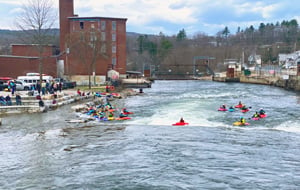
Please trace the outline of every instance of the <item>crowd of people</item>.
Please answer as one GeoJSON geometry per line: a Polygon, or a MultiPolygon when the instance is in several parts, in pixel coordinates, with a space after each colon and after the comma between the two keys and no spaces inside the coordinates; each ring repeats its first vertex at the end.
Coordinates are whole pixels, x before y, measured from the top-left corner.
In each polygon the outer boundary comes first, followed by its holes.
{"type": "MultiPolygon", "coordinates": [[[[11,98],[9,94],[8,93],[5,97],[1,95],[0,98],[0,105],[5,106],[9,106],[13,105],[11,98]]],[[[16,94],[15,98],[16,104],[17,105],[22,105],[22,99],[20,94],[16,94]]]]}
{"type": "Polygon", "coordinates": [[[38,82],[34,85],[31,86],[31,92],[38,91],[36,92],[40,95],[52,94],[55,94],[62,91],[62,84],[61,82],[57,83],[57,82],[53,80],[51,81],[46,81],[38,82]]]}
{"type": "MultiPolygon", "coordinates": [[[[48,81],[38,82],[34,85],[31,85],[31,89],[29,91],[28,95],[35,96],[39,100],[39,104],[41,107],[44,106],[44,103],[40,95],[53,94],[55,97],[57,92],[61,92],[62,90],[62,84],[61,82],[57,83],[53,80],[52,81],[48,81]],[[37,93],[37,94],[35,93],[36,91],[37,93]]],[[[15,105],[22,105],[22,98],[20,94],[21,93],[16,93],[16,82],[15,80],[11,80],[7,82],[8,86],[8,91],[11,92],[11,96],[8,94],[5,96],[1,95],[0,98],[0,105],[5,106],[9,106],[13,105],[13,103],[11,97],[12,96],[15,96],[15,105]]]]}

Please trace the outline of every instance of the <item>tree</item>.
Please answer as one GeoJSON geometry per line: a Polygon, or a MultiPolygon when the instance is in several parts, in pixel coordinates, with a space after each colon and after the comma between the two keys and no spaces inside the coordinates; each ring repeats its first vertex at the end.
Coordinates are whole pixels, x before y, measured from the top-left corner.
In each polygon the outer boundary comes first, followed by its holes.
{"type": "Polygon", "coordinates": [[[179,31],[176,37],[176,39],[177,41],[181,41],[187,38],[187,37],[186,33],[184,29],[183,29],[179,31]]]}
{"type": "Polygon", "coordinates": [[[90,30],[79,32],[74,33],[69,36],[68,35],[68,39],[67,43],[70,50],[73,54],[73,58],[74,57],[78,58],[81,63],[85,66],[86,66],[89,79],[89,89],[91,89],[91,76],[96,69],[96,63],[102,58],[108,59],[109,55],[108,54],[108,50],[112,49],[112,48],[111,44],[104,40],[101,36],[101,32],[93,28],[90,29],[90,30]]]}
{"type": "Polygon", "coordinates": [[[39,61],[39,65],[40,81],[42,81],[43,67],[43,60],[44,46],[49,44],[53,38],[50,32],[55,23],[57,19],[57,15],[55,13],[53,8],[53,4],[52,0],[27,0],[27,4],[23,4],[22,11],[16,19],[16,27],[23,31],[25,35],[23,37],[24,41],[28,43],[35,44],[36,49],[38,53],[39,61]]]}
{"type": "Polygon", "coordinates": [[[229,34],[230,34],[230,32],[227,26],[226,26],[222,32],[222,34],[225,38],[226,39],[227,39],[229,34]]]}

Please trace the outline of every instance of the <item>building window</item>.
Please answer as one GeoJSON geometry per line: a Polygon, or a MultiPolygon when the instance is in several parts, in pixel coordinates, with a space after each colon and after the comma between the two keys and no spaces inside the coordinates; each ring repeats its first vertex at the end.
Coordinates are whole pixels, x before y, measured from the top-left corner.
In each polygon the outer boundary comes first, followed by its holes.
{"type": "Polygon", "coordinates": [[[116,31],[116,21],[112,21],[112,30],[115,31],[116,31]]]}
{"type": "Polygon", "coordinates": [[[101,53],[106,53],[106,44],[102,44],[101,47],[101,51],[100,49],[101,53]]]}
{"type": "Polygon", "coordinates": [[[116,34],[114,32],[112,35],[112,41],[115,42],[116,40],[116,34]]]}
{"type": "Polygon", "coordinates": [[[84,22],[81,21],[80,24],[80,29],[84,29],[84,22]]]}
{"type": "Polygon", "coordinates": [[[105,21],[101,21],[101,30],[104,31],[106,30],[106,22],[105,21]]]}
{"type": "Polygon", "coordinates": [[[106,41],[106,33],[105,32],[101,32],[101,41],[106,41]]]}
{"type": "Polygon", "coordinates": [[[95,27],[95,25],[93,24],[91,24],[91,28],[94,29],[95,27]]]}
{"type": "Polygon", "coordinates": [[[116,58],[112,58],[112,64],[113,68],[116,66],[117,60],[116,58]]]}
{"type": "Polygon", "coordinates": [[[116,45],[113,45],[112,48],[112,53],[116,53],[116,45]]]}
{"type": "Polygon", "coordinates": [[[90,41],[97,41],[97,37],[95,32],[90,32],[90,41]]]}

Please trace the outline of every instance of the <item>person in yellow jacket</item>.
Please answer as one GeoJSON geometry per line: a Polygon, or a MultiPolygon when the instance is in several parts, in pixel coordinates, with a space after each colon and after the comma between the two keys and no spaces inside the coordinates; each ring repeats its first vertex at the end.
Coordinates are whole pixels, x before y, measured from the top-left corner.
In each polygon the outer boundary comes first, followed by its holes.
{"type": "Polygon", "coordinates": [[[243,126],[244,124],[245,126],[246,122],[245,118],[241,117],[240,116],[240,121],[243,126]]]}

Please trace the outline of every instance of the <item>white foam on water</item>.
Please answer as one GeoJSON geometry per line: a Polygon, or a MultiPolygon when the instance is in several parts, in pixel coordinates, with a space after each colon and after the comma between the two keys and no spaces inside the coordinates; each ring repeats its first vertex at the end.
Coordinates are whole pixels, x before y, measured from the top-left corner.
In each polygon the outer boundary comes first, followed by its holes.
{"type": "Polygon", "coordinates": [[[287,121],[283,123],[280,124],[280,125],[273,127],[277,130],[285,131],[287,132],[300,133],[300,122],[298,121],[287,121]]]}

